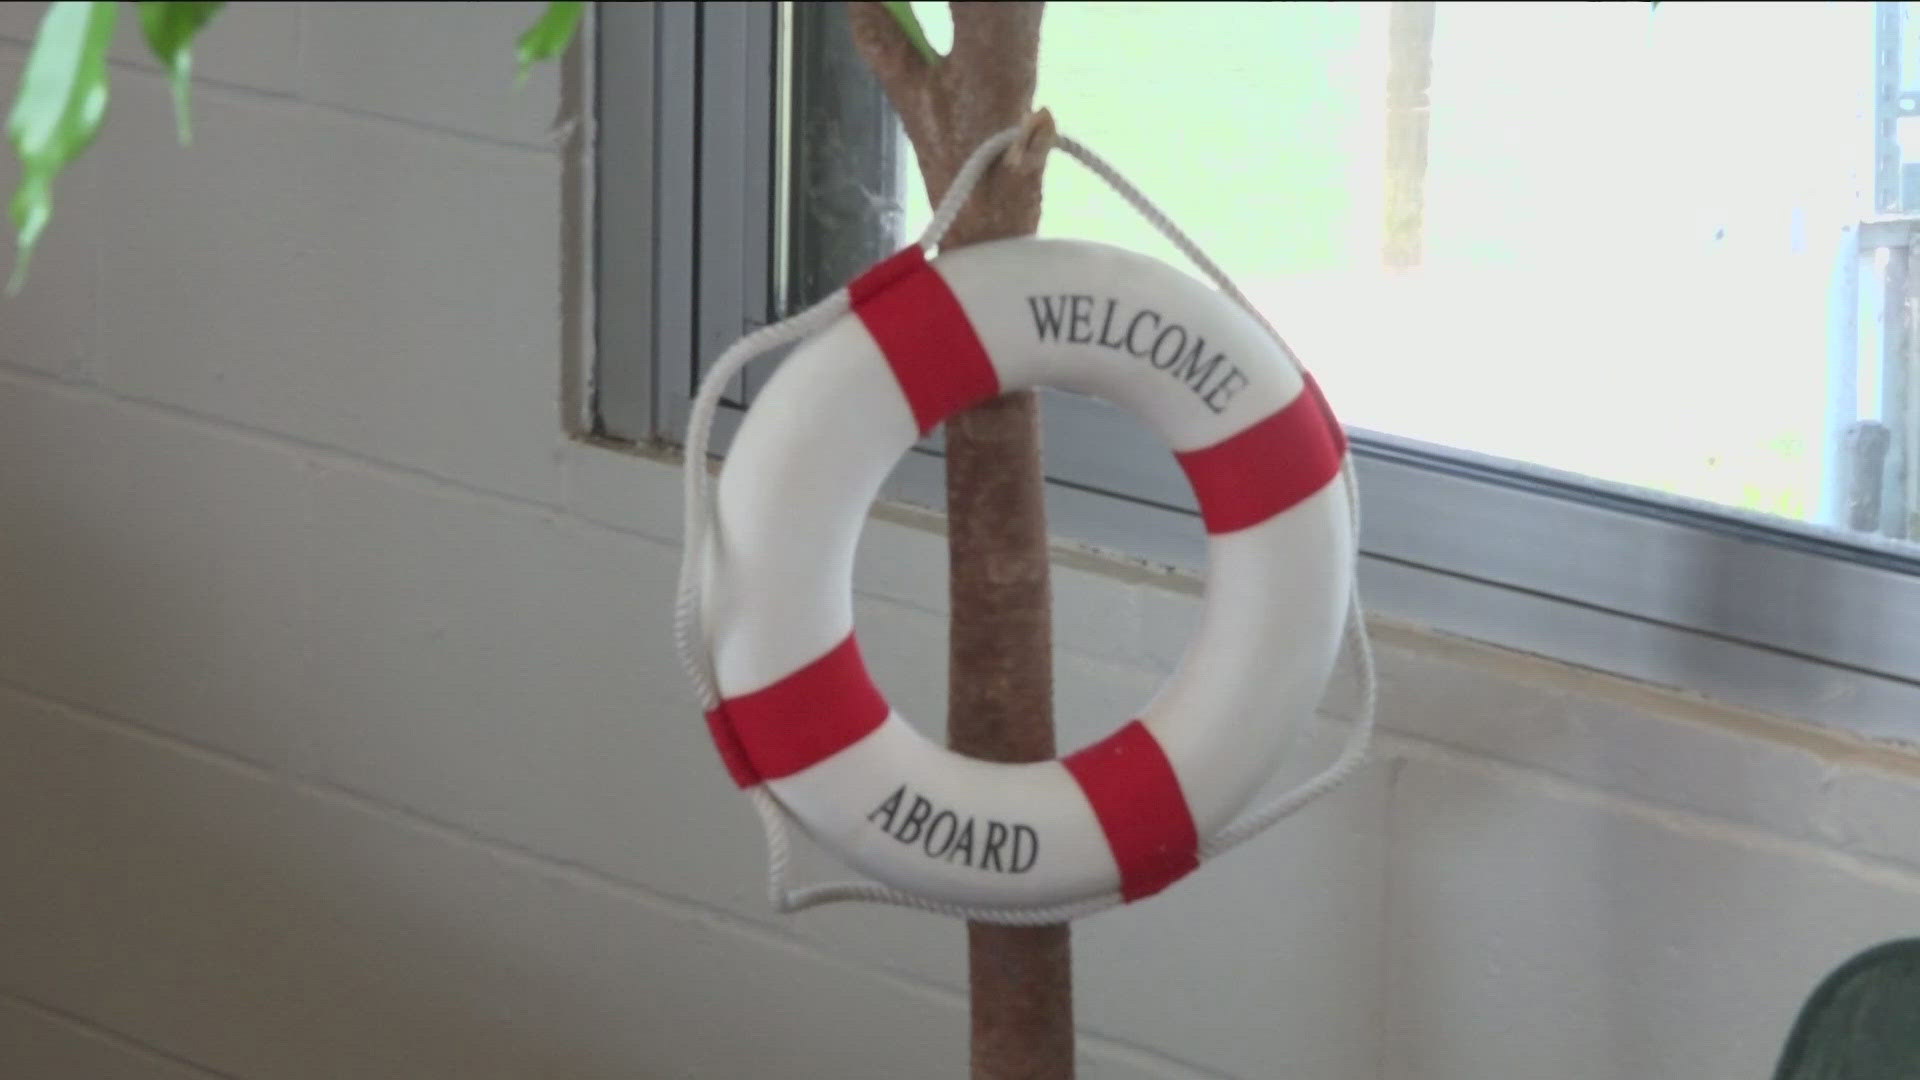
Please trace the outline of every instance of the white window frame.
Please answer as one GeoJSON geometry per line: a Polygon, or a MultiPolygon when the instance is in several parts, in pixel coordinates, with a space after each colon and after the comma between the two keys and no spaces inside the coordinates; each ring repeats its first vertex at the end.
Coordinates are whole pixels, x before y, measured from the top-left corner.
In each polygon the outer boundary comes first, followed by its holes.
{"type": "MultiPolygon", "coordinates": [[[[1361,589],[1375,612],[1436,630],[1879,739],[1920,741],[1920,561],[1914,547],[1858,542],[1774,518],[1650,495],[1636,489],[1357,429],[1351,431],[1363,498],[1361,589]]],[[[697,370],[740,334],[885,254],[899,210],[875,203],[875,191],[900,188],[899,144],[876,87],[859,79],[851,58],[812,47],[844,5],[654,3],[599,6],[597,371],[592,400],[597,434],[616,440],[679,442],[697,370]],[[858,165],[859,175],[821,184],[821,152],[858,165]],[[788,101],[784,71],[790,62],[806,73],[788,101]],[[788,205],[778,194],[811,186],[815,197],[788,205]],[[788,252],[805,257],[807,274],[788,275],[788,252]]],[[[1189,492],[1170,456],[1119,410],[1090,399],[1051,392],[1045,399],[1050,525],[1057,535],[1182,571],[1204,569],[1204,541],[1189,492]]],[[[901,462],[885,496],[939,510],[944,492],[937,432],[901,462]]],[[[715,444],[724,450],[751,387],[741,386],[719,421],[715,444]]]]}

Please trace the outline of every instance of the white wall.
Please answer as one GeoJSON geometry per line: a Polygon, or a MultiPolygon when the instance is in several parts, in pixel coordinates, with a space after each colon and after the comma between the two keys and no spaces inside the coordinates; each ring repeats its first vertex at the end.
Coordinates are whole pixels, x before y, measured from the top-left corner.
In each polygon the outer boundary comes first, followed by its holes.
{"type": "MultiPolygon", "coordinates": [[[[678,523],[672,467],[569,440],[560,405],[571,296],[562,227],[567,161],[547,129],[561,101],[552,69],[512,93],[509,45],[535,5],[328,5],[236,5],[201,48],[195,146],[175,146],[163,81],[146,66],[117,66],[109,131],[59,193],[58,213],[25,295],[0,306],[0,1076],[29,1078],[960,1077],[966,1070],[962,930],[941,920],[886,909],[770,915],[755,822],[719,767],[669,651],[667,620],[678,523]]],[[[1076,929],[1083,1076],[1617,1080],[1763,1076],[1813,982],[1856,949],[1920,927],[1920,761],[1489,648],[1383,625],[1386,736],[1377,759],[1342,793],[1167,894],[1076,929]]],[[[1191,587],[1073,558],[1058,571],[1060,707],[1071,743],[1105,729],[1145,698],[1195,618],[1191,587]]],[[[882,682],[915,716],[940,714],[944,586],[940,537],[897,514],[872,525],[862,559],[861,631],[882,682]]],[[[21,39],[39,5],[0,5],[0,34],[21,39]]],[[[14,86],[24,50],[0,43],[0,85],[14,86]]]]}

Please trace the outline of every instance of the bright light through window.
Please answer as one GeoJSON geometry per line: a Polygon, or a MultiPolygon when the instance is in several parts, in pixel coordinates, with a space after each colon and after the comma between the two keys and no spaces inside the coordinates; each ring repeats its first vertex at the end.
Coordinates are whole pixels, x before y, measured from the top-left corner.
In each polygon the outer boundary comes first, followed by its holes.
{"type": "MultiPolygon", "coordinates": [[[[1347,423],[1365,429],[1743,510],[1900,538],[1918,533],[1920,469],[1904,468],[1920,425],[1920,389],[1904,390],[1920,342],[1908,340],[1904,272],[1904,224],[1862,237],[1862,222],[1920,212],[1920,190],[1903,204],[1875,180],[1905,128],[1876,126],[1876,92],[1920,83],[1920,67],[1902,78],[1871,4],[1667,3],[1440,3],[1429,46],[1432,68],[1417,266],[1389,271],[1383,254],[1389,152],[1386,91],[1392,59],[1388,4],[1071,3],[1048,7],[1038,97],[1067,129],[1113,160],[1216,256],[1314,369],[1347,423]]],[[[1178,262],[1180,257],[1085,172],[1060,162],[1048,171],[1044,233],[1107,240],[1178,262]]],[[[945,5],[915,4],[939,43],[945,5]]],[[[1914,54],[1914,29],[1901,17],[1896,54],[1914,54]]]]}

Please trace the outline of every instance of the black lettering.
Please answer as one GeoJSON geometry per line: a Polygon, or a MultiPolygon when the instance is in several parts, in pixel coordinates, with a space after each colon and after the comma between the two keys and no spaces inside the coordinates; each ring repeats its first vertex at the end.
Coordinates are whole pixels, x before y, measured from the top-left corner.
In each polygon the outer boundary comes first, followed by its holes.
{"type": "Polygon", "coordinates": [[[890,831],[896,814],[903,798],[906,788],[904,783],[878,807],[867,816],[867,820],[871,822],[884,815],[882,826],[882,832],[890,831]]]}
{"type": "Polygon", "coordinates": [[[883,832],[903,844],[919,846],[928,858],[999,873],[1020,874],[1030,871],[1037,864],[1039,845],[1038,831],[1032,826],[977,819],[952,809],[937,809],[929,798],[910,792],[908,784],[901,784],[867,815],[866,820],[879,824],[883,832]],[[982,843],[976,848],[976,836],[983,834],[982,843]],[[985,825],[977,833],[976,824],[985,825]]]}
{"type": "Polygon", "coordinates": [[[1074,295],[1067,298],[1070,305],[1070,321],[1068,340],[1073,343],[1082,344],[1092,341],[1091,328],[1091,312],[1093,297],[1086,295],[1074,295]]]}
{"type": "Polygon", "coordinates": [[[1217,414],[1222,412],[1238,391],[1248,385],[1249,379],[1236,367],[1231,370],[1213,389],[1206,394],[1204,400],[1211,410],[1217,414]]]}
{"type": "Polygon", "coordinates": [[[1017,874],[1025,872],[1031,868],[1037,859],[1038,844],[1036,831],[1031,827],[1024,825],[1014,825],[1012,833],[1012,852],[1010,856],[1008,872],[1017,874]]]}
{"type": "Polygon", "coordinates": [[[1110,297],[1106,302],[1106,307],[1099,337],[1099,344],[1109,349],[1117,350],[1126,343],[1124,338],[1115,338],[1109,341],[1109,332],[1112,328],[1113,320],[1118,301],[1110,297]]]}
{"type": "Polygon", "coordinates": [[[1160,323],[1161,317],[1158,313],[1150,310],[1142,310],[1134,315],[1129,323],[1126,339],[1127,350],[1132,356],[1144,358],[1149,354],[1150,350],[1144,350],[1139,348],[1136,343],[1135,334],[1140,328],[1142,321],[1150,317],[1155,327],[1160,323]]]}
{"type": "Polygon", "coordinates": [[[1179,360],[1187,342],[1187,333],[1183,326],[1171,324],[1162,329],[1154,340],[1149,359],[1152,366],[1159,370],[1167,370],[1179,360]],[[1176,332],[1178,336],[1178,342],[1168,354],[1165,360],[1161,360],[1162,346],[1176,332]]]}
{"type": "Polygon", "coordinates": [[[1224,353],[1216,353],[1202,363],[1201,358],[1206,350],[1206,341],[1196,333],[1191,349],[1184,354],[1180,365],[1171,373],[1200,395],[1205,395],[1205,384],[1226,359],[1224,353]]]}
{"type": "Polygon", "coordinates": [[[946,861],[953,862],[956,856],[963,855],[962,864],[971,867],[973,863],[974,820],[969,817],[958,830],[947,852],[946,861]]]}
{"type": "Polygon", "coordinates": [[[1029,296],[1028,302],[1034,318],[1037,337],[1043,340],[1050,337],[1057,340],[1060,335],[1062,320],[1066,310],[1065,298],[1029,296]]]}
{"type": "Polygon", "coordinates": [[[980,863],[981,868],[1004,872],[1001,863],[1001,849],[1008,839],[1008,830],[1006,826],[996,821],[989,821],[980,863]]]}
{"type": "Polygon", "coordinates": [[[928,825],[923,843],[923,848],[929,857],[937,858],[944,854],[952,843],[957,831],[957,818],[951,810],[942,810],[934,816],[928,825]],[[949,828],[944,842],[936,844],[935,839],[938,826],[944,820],[949,828]]]}
{"type": "Polygon", "coordinates": [[[932,804],[922,796],[915,795],[907,814],[900,822],[898,830],[891,834],[895,839],[905,843],[912,843],[919,839],[925,824],[932,812],[932,804]]]}

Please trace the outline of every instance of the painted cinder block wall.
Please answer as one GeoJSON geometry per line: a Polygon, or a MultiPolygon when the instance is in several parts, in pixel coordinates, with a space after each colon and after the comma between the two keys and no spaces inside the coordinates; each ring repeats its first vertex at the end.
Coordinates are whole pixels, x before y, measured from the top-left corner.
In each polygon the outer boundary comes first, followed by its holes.
{"type": "MultiPolygon", "coordinates": [[[[236,4],[200,49],[194,147],[175,145],[165,87],[124,33],[108,131],[68,182],[27,292],[0,308],[0,1078],[962,1077],[965,1070],[962,932],[921,914],[859,908],[775,918],[764,901],[758,829],[717,765],[671,655],[667,623],[678,533],[673,467],[567,436],[567,366],[583,361],[578,147],[549,133],[570,98],[551,68],[514,94],[506,47],[535,5],[236,4]]],[[[1344,791],[1157,900],[1091,920],[1075,934],[1084,1077],[1178,1077],[1613,1080],[1764,1076],[1798,1003],[1822,974],[1859,948],[1920,927],[1920,760],[1415,628],[1381,623],[1385,731],[1377,759],[1344,791]]],[[[1089,740],[1147,697],[1194,621],[1194,585],[1072,555],[1057,572],[1060,705],[1068,744],[1089,740]]],[[[938,717],[943,683],[943,551],[937,519],[886,511],[870,526],[860,561],[859,627],[883,686],[914,716],[938,717]]],[[[0,85],[14,85],[39,4],[0,4],[0,85]]],[[[1331,721],[1303,749],[1302,772],[1339,732],[1331,721]]]]}

